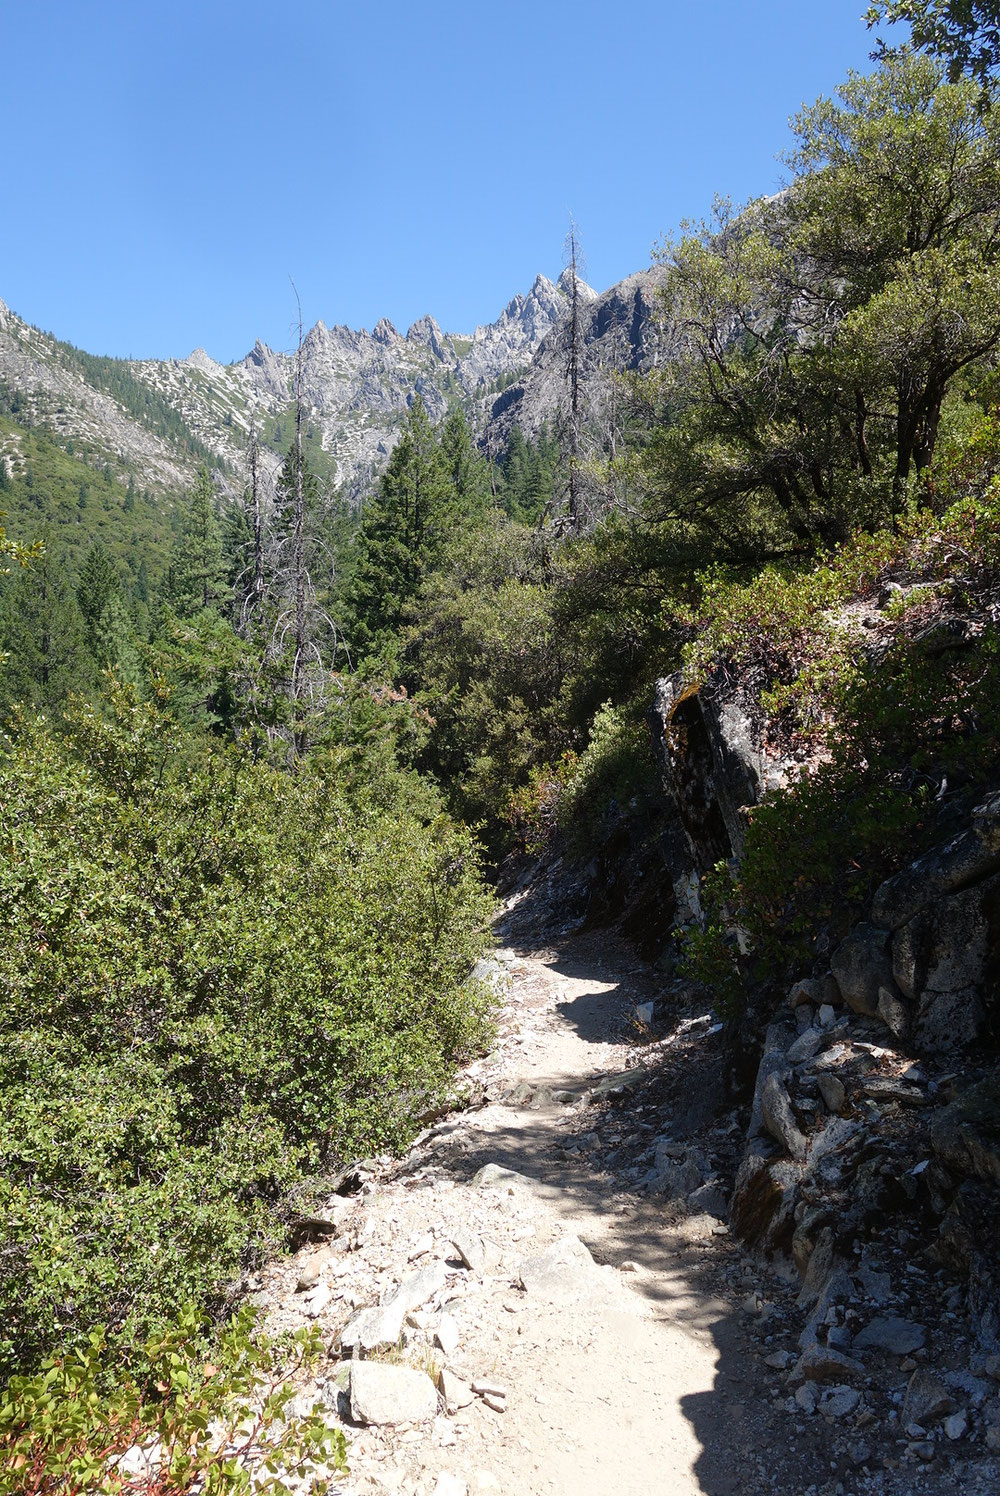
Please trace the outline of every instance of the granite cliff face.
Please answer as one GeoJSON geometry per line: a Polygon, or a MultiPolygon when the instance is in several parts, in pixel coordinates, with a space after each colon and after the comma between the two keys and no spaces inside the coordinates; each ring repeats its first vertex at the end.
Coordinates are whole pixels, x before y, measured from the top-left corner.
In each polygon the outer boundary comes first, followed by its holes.
{"type": "MultiPolygon", "coordinates": [[[[664,281],[664,271],[654,268],[633,274],[600,295],[581,285],[579,316],[579,352],[583,423],[593,439],[600,427],[614,374],[652,368],[665,356],[666,342],[661,325],[658,293],[664,281]]],[[[567,365],[569,322],[565,315],[551,326],[521,378],[500,393],[489,408],[486,428],[491,449],[501,451],[515,424],[532,440],[545,425],[557,427],[567,404],[567,365]]],[[[571,283],[566,272],[559,282],[567,301],[571,283]]]]}

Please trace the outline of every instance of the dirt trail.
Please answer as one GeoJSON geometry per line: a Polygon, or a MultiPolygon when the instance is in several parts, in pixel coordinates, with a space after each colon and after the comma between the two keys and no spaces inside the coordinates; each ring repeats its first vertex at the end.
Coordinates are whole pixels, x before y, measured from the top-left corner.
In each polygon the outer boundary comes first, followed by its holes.
{"type": "MultiPolygon", "coordinates": [[[[351,1493],[393,1491],[419,1496],[500,1491],[515,1496],[668,1496],[739,1489],[726,1456],[731,1420],[717,1399],[719,1348],[731,1310],[699,1281],[698,1258],[726,1228],[704,1215],[693,1233],[671,1228],[663,1204],[638,1193],[630,1148],[656,1131],[615,1100],[615,1077],[644,1059],[633,1007],[648,994],[649,977],[626,950],[592,938],[565,942],[558,951],[499,951],[506,995],[496,1048],[468,1072],[468,1082],[485,1087],[486,1105],[447,1117],[353,1201],[337,1201],[339,1235],[333,1250],[316,1246],[272,1267],[263,1286],[273,1328],[294,1324],[314,1309],[294,1283],[311,1264],[320,1277],[315,1315],[336,1341],[352,1311],[389,1299],[399,1284],[436,1259],[448,1270],[447,1286],[406,1321],[402,1349],[389,1357],[436,1374],[443,1366],[470,1384],[486,1380],[504,1389],[496,1410],[479,1396],[423,1425],[358,1427],[342,1391],[338,1408],[350,1430],[351,1493]],[[482,1246],[482,1261],[464,1267],[454,1245],[459,1238],[482,1246]]],[[[333,1403],[333,1381],[312,1389],[333,1403]]]]}
{"type": "Polygon", "coordinates": [[[255,1285],[271,1330],[319,1321],[331,1359],[300,1396],[303,1411],[319,1400],[348,1433],[351,1472],[341,1496],[486,1496],[771,1496],[993,1496],[996,1484],[935,1443],[929,1466],[906,1450],[897,1422],[908,1373],[892,1364],[867,1368],[863,1389],[821,1388],[803,1401],[788,1370],[799,1354],[804,1317],[796,1272],[749,1258],[727,1233],[724,1189],[741,1154],[745,1119],[728,1109],[721,1081],[721,1043],[710,1016],[693,1014],[653,1038],[634,1023],[635,1006],[654,994],[656,978],[611,937],[562,935],[553,949],[539,950],[529,914],[520,929],[510,920],[498,963],[505,995],[496,1046],[464,1078],[477,1103],[431,1126],[401,1161],[381,1160],[355,1173],[356,1194],[330,1196],[322,1210],[334,1235],[270,1265],[255,1285]],[[401,1376],[423,1396],[421,1411],[362,1407],[360,1387],[401,1376]],[[364,1373],[349,1348],[363,1336],[364,1373]]]}

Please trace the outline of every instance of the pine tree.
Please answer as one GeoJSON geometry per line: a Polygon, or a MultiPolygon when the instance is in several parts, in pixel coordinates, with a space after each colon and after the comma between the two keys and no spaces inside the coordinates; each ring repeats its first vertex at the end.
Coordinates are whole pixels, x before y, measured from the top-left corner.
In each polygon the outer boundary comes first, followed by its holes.
{"type": "Polygon", "coordinates": [[[22,701],[49,712],[62,703],[70,691],[84,691],[91,683],[95,665],[88,649],[84,622],[76,598],[66,578],[64,565],[54,557],[49,536],[44,537],[46,544],[30,566],[19,570],[8,581],[0,608],[0,647],[7,655],[0,678],[5,701],[22,701]]]}
{"type": "Polygon", "coordinates": [[[166,589],[166,600],[180,617],[189,617],[205,609],[218,607],[226,597],[227,591],[221,532],[215,506],[214,488],[208,468],[201,466],[182,520],[180,532],[174,547],[166,589]]]}
{"type": "Polygon", "coordinates": [[[462,516],[470,516],[484,512],[489,496],[489,479],[486,462],[476,450],[465,415],[461,407],[456,407],[448,416],[441,430],[440,445],[443,458],[453,487],[458,508],[462,516]]]}
{"type": "Polygon", "coordinates": [[[79,570],[76,594],[92,651],[97,654],[97,635],[99,620],[111,598],[120,593],[120,581],[114,564],[101,542],[97,540],[79,570]]]}
{"type": "Polygon", "coordinates": [[[364,510],[356,541],[357,559],[349,603],[352,629],[351,643],[362,653],[375,653],[389,645],[401,625],[407,605],[413,600],[428,569],[437,561],[457,510],[456,494],[446,460],[419,396],[410,411],[405,433],[395,448],[375,494],[364,510]]]}

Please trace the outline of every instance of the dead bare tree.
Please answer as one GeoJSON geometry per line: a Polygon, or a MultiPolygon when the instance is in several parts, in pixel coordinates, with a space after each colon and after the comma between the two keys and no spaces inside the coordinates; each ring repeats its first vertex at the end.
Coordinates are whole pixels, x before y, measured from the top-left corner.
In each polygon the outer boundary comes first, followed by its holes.
{"type": "Polygon", "coordinates": [[[250,533],[250,555],[247,563],[236,577],[236,601],[239,630],[244,633],[250,619],[258,614],[263,599],[265,579],[265,516],[264,475],[261,464],[260,447],[255,414],[251,409],[247,454],[247,483],[243,498],[245,522],[250,533]]]}
{"type": "Polygon", "coordinates": [[[571,217],[570,228],[565,241],[565,256],[570,274],[570,311],[567,348],[567,378],[569,391],[568,446],[569,471],[568,484],[569,525],[573,530],[579,526],[580,390],[580,308],[578,268],[580,262],[579,237],[575,220],[571,217]]]}
{"type": "Polygon", "coordinates": [[[258,701],[269,739],[285,742],[293,758],[301,758],[308,749],[315,724],[337,689],[336,659],[343,652],[349,670],[351,661],[341,631],[322,605],[310,569],[310,560],[323,553],[329,558],[331,577],[334,563],[311,521],[310,510],[314,480],[309,473],[303,443],[304,402],[304,340],[301,302],[293,281],[297,312],[297,337],[293,388],[295,437],[275,483],[275,470],[261,450],[256,421],[251,417],[245,511],[248,534],[248,559],[237,580],[239,632],[255,644],[259,674],[249,690],[258,701]]]}

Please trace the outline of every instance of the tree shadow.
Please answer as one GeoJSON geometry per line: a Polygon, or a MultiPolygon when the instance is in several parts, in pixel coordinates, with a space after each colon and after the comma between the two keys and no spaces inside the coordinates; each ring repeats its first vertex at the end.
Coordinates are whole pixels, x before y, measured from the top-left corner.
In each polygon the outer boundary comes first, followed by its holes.
{"type": "MultiPolygon", "coordinates": [[[[553,977],[594,983],[589,991],[555,1000],[557,1014],[588,1044],[633,1040],[645,1076],[637,1086],[609,1096],[593,1096],[593,1075],[531,1072],[529,1094],[490,1103],[477,1114],[448,1118],[434,1133],[434,1164],[462,1184],[491,1162],[525,1176],[555,1218],[584,1241],[598,1262],[625,1270],[621,1281],[644,1300],[653,1318],[712,1348],[717,1363],[712,1389],[680,1393],[676,1404],[701,1447],[693,1469],[704,1496],[762,1496],[766,1490],[833,1489],[832,1444],[820,1420],[791,1446],[785,1387],[772,1396],[780,1377],[764,1366],[757,1328],[734,1302],[733,1283],[748,1260],[723,1227],[720,1234],[681,1203],[647,1193],[648,1155],[656,1139],[667,1135],[681,1145],[701,1148],[723,1178],[732,1178],[744,1132],[723,1092],[721,1036],[709,1034],[643,1047],[631,1019],[635,1003],[651,995],[659,979],[617,940],[575,939],[544,953],[553,977]]],[[[672,1492],[671,1470],[664,1467],[662,1492],[672,1492]]]]}

